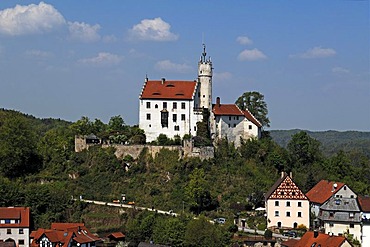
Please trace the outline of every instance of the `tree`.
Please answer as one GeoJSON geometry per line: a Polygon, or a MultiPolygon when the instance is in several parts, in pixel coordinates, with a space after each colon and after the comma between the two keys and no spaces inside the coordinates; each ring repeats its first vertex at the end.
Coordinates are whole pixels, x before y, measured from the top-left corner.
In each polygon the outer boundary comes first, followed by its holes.
{"type": "Polygon", "coordinates": [[[270,127],[270,121],[268,117],[267,118],[268,111],[266,102],[264,100],[264,95],[260,94],[259,92],[253,91],[251,92],[246,92],[244,93],[236,100],[235,104],[242,110],[249,110],[249,111],[262,125],[263,126],[270,127]]]}
{"type": "Polygon", "coordinates": [[[20,116],[15,115],[10,117],[5,118],[0,125],[0,171],[6,176],[10,178],[20,177],[28,173],[36,171],[40,162],[38,154],[36,152],[37,139],[35,131],[33,130],[29,121],[25,118],[20,116]]]}
{"type": "Polygon", "coordinates": [[[296,134],[292,136],[292,138],[288,144],[287,147],[293,166],[303,167],[312,165],[314,162],[319,161],[321,157],[320,146],[320,142],[315,139],[310,137],[306,132],[301,131],[296,134]]]}
{"type": "Polygon", "coordinates": [[[70,126],[71,130],[77,135],[88,135],[92,133],[93,133],[93,125],[89,118],[85,116],[82,116],[81,118],[70,126]]]}
{"type": "Polygon", "coordinates": [[[123,119],[119,114],[118,116],[114,116],[110,118],[108,125],[108,128],[110,132],[121,132],[126,130],[126,125],[123,119]]]}

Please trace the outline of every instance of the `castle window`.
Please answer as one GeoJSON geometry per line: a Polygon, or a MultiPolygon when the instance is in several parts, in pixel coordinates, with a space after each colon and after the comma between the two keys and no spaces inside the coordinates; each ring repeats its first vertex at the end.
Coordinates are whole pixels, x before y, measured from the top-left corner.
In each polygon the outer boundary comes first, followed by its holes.
{"type": "Polygon", "coordinates": [[[249,125],[249,129],[251,130],[252,129],[252,125],[249,125]]]}
{"type": "Polygon", "coordinates": [[[149,114],[146,114],[146,118],[147,120],[151,120],[151,114],[147,113],[149,114]]]}
{"type": "Polygon", "coordinates": [[[196,126],[194,126],[194,131],[196,131],[196,126]]]}
{"type": "Polygon", "coordinates": [[[155,106],[156,110],[158,108],[158,104],[156,104],[155,106]]]}
{"type": "Polygon", "coordinates": [[[166,109],[167,109],[167,102],[163,102],[163,108],[166,109]]]}
{"type": "Polygon", "coordinates": [[[185,116],[186,118],[185,114],[181,114],[181,120],[184,121],[185,121],[185,116]]]}
{"type": "Polygon", "coordinates": [[[150,108],[151,106],[150,102],[146,102],[146,108],[150,108]]]}
{"type": "Polygon", "coordinates": [[[205,98],[205,95],[203,95],[203,98],[205,98]]]}
{"type": "Polygon", "coordinates": [[[177,103],[175,102],[173,102],[173,109],[177,109],[177,103]]]}
{"type": "Polygon", "coordinates": [[[11,229],[7,229],[7,234],[11,234],[11,229]]]}
{"type": "Polygon", "coordinates": [[[169,115],[167,111],[162,111],[161,114],[161,122],[162,128],[164,127],[168,127],[168,115],[169,115]]]}
{"type": "Polygon", "coordinates": [[[18,241],[18,245],[24,245],[24,240],[23,239],[19,239],[18,241]]]}
{"type": "Polygon", "coordinates": [[[185,109],[185,103],[183,101],[181,104],[181,109],[185,109]]]}
{"type": "Polygon", "coordinates": [[[173,120],[173,122],[177,122],[177,114],[173,114],[172,116],[173,120]]]}
{"type": "Polygon", "coordinates": [[[177,131],[181,130],[180,129],[179,126],[174,126],[174,130],[177,131]]]}
{"type": "Polygon", "coordinates": [[[24,234],[24,232],[23,228],[20,228],[19,230],[19,234],[24,234]]]}

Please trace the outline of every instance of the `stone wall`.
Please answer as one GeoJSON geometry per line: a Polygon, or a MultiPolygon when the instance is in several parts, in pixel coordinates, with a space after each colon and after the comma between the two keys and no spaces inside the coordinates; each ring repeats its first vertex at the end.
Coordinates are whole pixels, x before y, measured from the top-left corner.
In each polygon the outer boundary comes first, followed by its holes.
{"type": "MultiPolygon", "coordinates": [[[[103,144],[102,146],[103,148],[114,147],[116,150],[115,154],[119,159],[123,159],[126,155],[130,155],[135,159],[137,159],[142,150],[147,147],[149,152],[152,156],[154,158],[156,154],[160,152],[160,150],[164,148],[168,149],[172,151],[177,150],[180,158],[193,157],[198,157],[203,160],[205,159],[209,159],[214,157],[214,147],[211,146],[207,147],[194,147],[193,143],[190,139],[189,141],[184,141],[184,146],[165,146],[143,145],[132,145],[110,144],[103,144]]],[[[75,151],[80,152],[85,149],[89,149],[90,144],[86,144],[86,139],[83,137],[75,137],[75,151]]]]}

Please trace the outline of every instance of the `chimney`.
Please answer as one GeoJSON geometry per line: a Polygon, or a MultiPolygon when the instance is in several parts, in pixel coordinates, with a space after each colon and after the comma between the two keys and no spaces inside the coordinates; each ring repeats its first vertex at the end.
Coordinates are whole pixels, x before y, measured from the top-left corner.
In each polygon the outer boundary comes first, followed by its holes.
{"type": "Polygon", "coordinates": [[[161,80],[162,86],[165,82],[165,78],[162,78],[161,80]]]}
{"type": "Polygon", "coordinates": [[[217,97],[216,100],[216,104],[219,108],[220,106],[220,97],[217,97]]]}
{"type": "Polygon", "coordinates": [[[289,173],[290,178],[293,178],[292,172],[289,173]]]}
{"type": "Polygon", "coordinates": [[[283,170],[281,173],[281,178],[283,178],[285,174],[285,172],[283,170]]]}
{"type": "Polygon", "coordinates": [[[314,233],[314,238],[317,238],[319,234],[319,232],[315,230],[314,233]]]}

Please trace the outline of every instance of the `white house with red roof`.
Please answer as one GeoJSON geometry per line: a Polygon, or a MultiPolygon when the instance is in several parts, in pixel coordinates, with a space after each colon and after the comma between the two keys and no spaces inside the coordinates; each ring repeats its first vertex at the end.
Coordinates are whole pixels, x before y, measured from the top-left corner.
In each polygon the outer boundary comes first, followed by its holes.
{"type": "Polygon", "coordinates": [[[0,207],[0,242],[11,242],[15,244],[13,246],[25,247],[29,247],[29,239],[30,231],[29,233],[30,225],[30,209],[27,207],[0,207]]]}
{"type": "Polygon", "coordinates": [[[370,246],[370,197],[368,196],[359,196],[358,199],[360,206],[361,210],[362,224],[362,233],[361,246],[370,246]]]}
{"type": "Polygon", "coordinates": [[[145,131],[147,143],[156,140],[159,134],[165,134],[168,138],[173,138],[177,135],[182,138],[185,134],[196,135],[197,127],[197,123],[203,120],[203,109],[207,109],[210,113],[210,130],[212,138],[217,141],[217,139],[226,137],[229,141],[233,141],[236,145],[240,145],[240,138],[247,139],[254,137],[260,138],[261,125],[252,115],[249,111],[242,111],[234,104],[220,104],[220,99],[212,106],[212,82],[213,70],[211,60],[206,58],[205,46],[198,65],[198,76],[197,80],[191,81],[169,80],[162,78],[162,80],[149,80],[146,78],[140,97],[139,114],[139,127],[145,131]]]}
{"type": "Polygon", "coordinates": [[[218,96],[212,110],[213,118],[211,118],[212,132],[211,134],[216,142],[218,139],[227,138],[229,141],[234,142],[235,146],[240,146],[241,142],[241,139],[246,140],[253,138],[260,138],[261,134],[261,130],[262,124],[247,110],[241,110],[237,105],[233,104],[221,104],[219,96],[218,96]]]}

